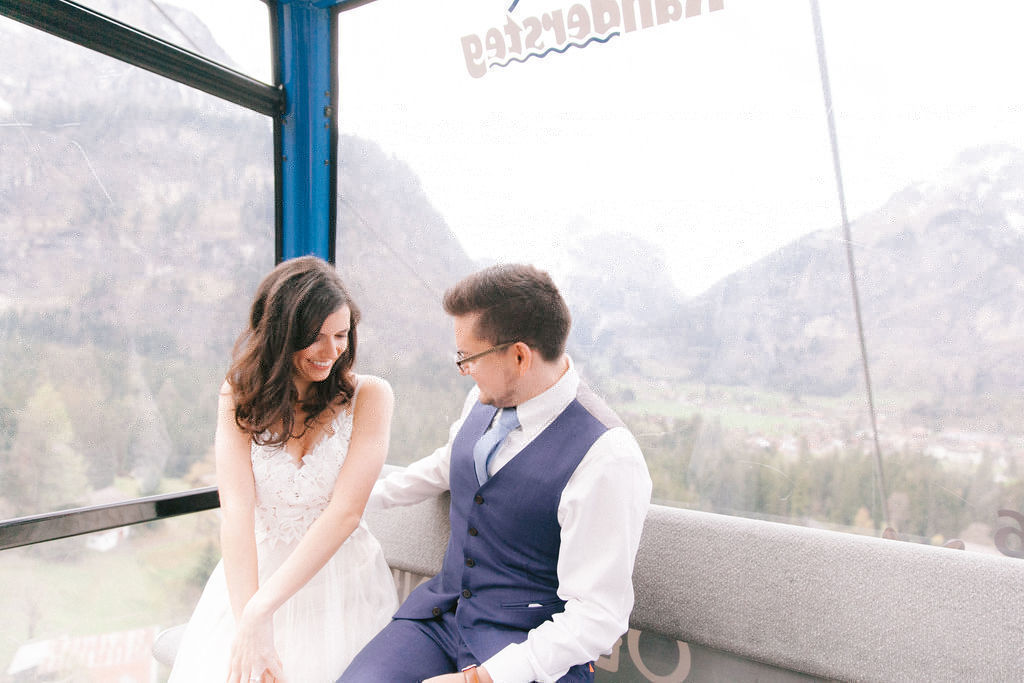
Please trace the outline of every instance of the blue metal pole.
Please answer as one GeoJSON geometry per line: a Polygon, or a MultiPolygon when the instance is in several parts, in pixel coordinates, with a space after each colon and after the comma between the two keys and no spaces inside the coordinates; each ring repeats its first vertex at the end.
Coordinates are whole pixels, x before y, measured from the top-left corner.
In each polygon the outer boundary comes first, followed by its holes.
{"type": "Polygon", "coordinates": [[[337,137],[333,87],[336,81],[336,60],[333,37],[333,12],[328,3],[305,0],[282,0],[272,5],[276,24],[274,38],[278,62],[276,72],[285,91],[286,105],[285,114],[277,120],[280,158],[279,256],[281,260],[311,254],[334,261],[336,159],[336,141],[337,137]]]}

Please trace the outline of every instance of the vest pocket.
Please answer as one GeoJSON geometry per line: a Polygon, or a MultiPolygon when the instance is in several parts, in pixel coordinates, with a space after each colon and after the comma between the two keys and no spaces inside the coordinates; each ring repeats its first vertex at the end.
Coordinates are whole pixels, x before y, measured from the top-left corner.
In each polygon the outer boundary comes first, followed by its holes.
{"type": "Polygon", "coordinates": [[[528,631],[551,619],[553,615],[564,611],[564,602],[558,598],[541,600],[516,602],[501,602],[501,620],[505,625],[528,631]]]}
{"type": "Polygon", "coordinates": [[[519,602],[501,603],[501,607],[504,609],[541,610],[556,606],[560,607],[564,605],[563,601],[557,598],[552,600],[541,601],[519,602]]]}

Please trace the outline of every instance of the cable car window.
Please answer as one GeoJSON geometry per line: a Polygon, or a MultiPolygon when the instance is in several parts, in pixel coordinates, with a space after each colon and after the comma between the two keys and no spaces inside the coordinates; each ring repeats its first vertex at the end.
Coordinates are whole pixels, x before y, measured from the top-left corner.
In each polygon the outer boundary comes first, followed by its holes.
{"type": "MultiPolygon", "coordinates": [[[[391,318],[418,320],[419,327],[397,325],[380,349],[396,373],[442,376],[443,360],[425,366],[421,354],[450,346],[443,320],[430,319],[428,302],[465,271],[493,261],[529,261],[551,270],[575,312],[571,355],[633,429],[646,453],[659,503],[995,553],[1020,554],[1024,425],[1021,420],[1024,216],[1017,184],[1024,162],[1019,116],[1024,100],[1017,73],[1024,49],[1012,31],[1023,11],[1009,0],[965,9],[957,2],[766,3],[747,0],[688,2],[424,2],[388,0],[341,13],[339,20],[341,121],[338,254],[359,278],[386,269],[389,281],[364,293],[369,306],[380,295],[391,318]]],[[[456,411],[446,386],[424,393],[427,378],[395,389],[410,413],[456,411]]],[[[444,437],[442,430],[430,441],[392,454],[401,461],[424,454],[444,437]]]]}
{"type": "Polygon", "coordinates": [[[76,680],[133,681],[165,681],[169,672],[155,661],[152,647],[161,629],[187,620],[211,570],[220,558],[218,513],[213,511],[147,524],[124,527],[22,548],[9,549],[0,554],[0,577],[5,588],[3,598],[4,620],[0,642],[0,667],[7,680],[28,681],[76,680]]]}
{"type": "Polygon", "coordinates": [[[4,519],[190,488],[208,483],[201,463],[211,448],[218,389],[254,283],[274,264],[272,133],[270,119],[5,19],[0,19],[0,43],[6,69],[0,83],[0,194],[5,209],[0,213],[0,292],[0,513],[4,519]]]}

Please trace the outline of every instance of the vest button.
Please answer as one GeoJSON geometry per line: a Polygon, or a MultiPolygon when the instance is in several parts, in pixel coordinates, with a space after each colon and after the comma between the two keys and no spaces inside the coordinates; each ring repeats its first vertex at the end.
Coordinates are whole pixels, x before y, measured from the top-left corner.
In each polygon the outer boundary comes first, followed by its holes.
{"type": "Polygon", "coordinates": [[[462,596],[465,598],[469,598],[472,596],[472,592],[468,589],[464,589],[462,592],[462,596]]]}
{"type": "Polygon", "coordinates": [[[442,611],[439,607],[434,607],[432,610],[432,615],[436,617],[441,615],[442,611]]]}
{"type": "Polygon", "coordinates": [[[465,560],[465,564],[466,566],[471,568],[475,566],[475,561],[471,558],[466,558],[465,560]]]}
{"type": "Polygon", "coordinates": [[[470,527],[468,530],[468,534],[471,536],[477,536],[478,534],[478,530],[474,527],[470,527]]]}
{"type": "Polygon", "coordinates": [[[483,497],[481,495],[477,494],[474,498],[474,502],[479,505],[483,503],[484,501],[483,497]]]}

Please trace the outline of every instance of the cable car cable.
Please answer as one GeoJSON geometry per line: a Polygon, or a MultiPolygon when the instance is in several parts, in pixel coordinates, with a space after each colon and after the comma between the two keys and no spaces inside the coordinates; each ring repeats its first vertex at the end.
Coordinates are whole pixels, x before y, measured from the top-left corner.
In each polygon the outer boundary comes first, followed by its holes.
{"type": "Polygon", "coordinates": [[[850,227],[847,213],[833,108],[819,7],[817,0],[810,0],[812,17],[825,107],[844,236],[852,296],[866,388],[874,448],[874,457],[883,514],[885,518],[883,528],[890,523],[889,504],[880,447],[870,371],[863,326],[850,227]]]}

